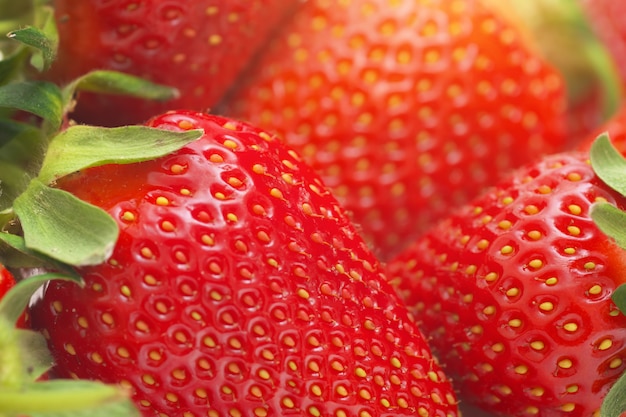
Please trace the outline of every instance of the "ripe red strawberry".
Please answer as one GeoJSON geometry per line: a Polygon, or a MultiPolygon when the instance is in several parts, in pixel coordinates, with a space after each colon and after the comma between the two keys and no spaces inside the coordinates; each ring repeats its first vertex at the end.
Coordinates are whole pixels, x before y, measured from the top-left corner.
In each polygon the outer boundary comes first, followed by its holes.
{"type": "Polygon", "coordinates": [[[119,125],[142,122],[152,115],[170,108],[182,107],[204,110],[214,106],[234,82],[239,74],[282,20],[297,6],[298,0],[189,0],[177,1],[167,0],[115,1],[79,0],[53,0],[59,35],[58,57],[47,78],[56,82],[66,83],[94,69],[111,69],[137,75],[158,83],[174,86],[180,90],[180,98],[166,103],[150,102],[125,97],[83,94],[73,117],[80,121],[102,125],[119,125]]]}
{"type": "Polygon", "coordinates": [[[530,0],[522,2],[503,2],[499,0],[484,0],[490,5],[502,13],[525,34],[534,48],[563,74],[567,88],[568,114],[568,132],[570,143],[579,143],[615,113],[622,98],[620,77],[610,52],[591,27],[588,16],[579,1],[530,0]]]}
{"type": "Polygon", "coordinates": [[[151,120],[149,126],[178,131],[202,128],[205,136],[164,158],[128,165],[106,165],[82,171],[58,181],[58,186],[107,211],[117,222],[121,234],[108,263],[78,269],[85,282],[84,289],[70,283],[52,282],[33,312],[33,320],[46,334],[61,375],[118,382],[132,389],[137,405],[145,416],[160,414],[172,416],[342,416],[361,417],[414,415],[457,416],[455,393],[406,310],[380,270],[379,265],[334,199],[315,174],[275,137],[243,123],[189,111],[170,112],[151,120]]]}
{"type": "Polygon", "coordinates": [[[15,280],[13,276],[4,266],[0,264],[0,299],[15,285],[15,280]]]}
{"type": "Polygon", "coordinates": [[[616,288],[625,282],[626,252],[599,230],[590,216],[590,208],[595,202],[606,201],[624,210],[626,199],[598,178],[588,161],[588,152],[554,154],[518,170],[509,178],[463,207],[437,225],[388,265],[388,275],[412,311],[419,315],[423,330],[432,336],[432,346],[457,382],[461,397],[499,415],[532,416],[590,416],[598,410],[609,388],[626,368],[626,320],[610,297],[616,288]]]}
{"type": "Polygon", "coordinates": [[[386,0],[340,2],[325,0],[312,0],[304,5],[254,65],[246,82],[232,98],[225,111],[279,134],[315,168],[361,227],[366,238],[385,260],[398,251],[435,220],[448,212],[449,206],[464,202],[493,180],[502,171],[559,148],[565,141],[564,86],[560,75],[529,49],[519,33],[499,15],[476,0],[390,2],[386,0]]]}

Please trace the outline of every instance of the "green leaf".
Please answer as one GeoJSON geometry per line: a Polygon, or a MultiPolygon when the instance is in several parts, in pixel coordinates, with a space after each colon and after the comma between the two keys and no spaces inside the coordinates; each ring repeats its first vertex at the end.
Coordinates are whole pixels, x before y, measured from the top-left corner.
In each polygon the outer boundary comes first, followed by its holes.
{"type": "Polygon", "coordinates": [[[51,280],[58,280],[56,279],[71,281],[81,285],[82,281],[79,277],[56,273],[46,273],[27,278],[20,281],[0,299],[0,315],[4,317],[14,324],[16,323],[18,319],[24,311],[34,293],[44,284],[51,280]]]}
{"type": "Polygon", "coordinates": [[[116,128],[106,128],[80,125],[69,128],[58,135],[51,141],[48,151],[38,178],[45,183],[50,183],[60,177],[90,167],[108,164],[126,164],[155,159],[175,151],[202,136],[203,132],[199,130],[193,130],[182,132],[169,131],[142,126],[128,126],[116,128]]]}
{"type": "Polygon", "coordinates": [[[54,360],[48,348],[47,341],[43,334],[32,330],[18,329],[13,330],[16,334],[19,351],[21,355],[22,370],[21,371],[26,377],[28,381],[35,381],[47,372],[54,364],[54,360]]]}
{"type": "Polygon", "coordinates": [[[140,415],[126,394],[119,387],[92,381],[56,379],[49,381],[32,383],[19,390],[4,389],[0,391],[0,415],[15,413],[32,417],[38,416],[47,417],[132,417],[140,415]]]}
{"type": "Polygon", "coordinates": [[[596,174],[610,187],[621,194],[626,196],[626,160],[616,148],[611,144],[608,133],[605,133],[598,136],[591,146],[590,153],[591,164],[596,174]]]}
{"type": "Polygon", "coordinates": [[[38,127],[28,124],[17,122],[0,117],[0,161],[4,161],[18,166],[30,175],[34,177],[38,173],[44,158],[48,140],[43,131],[38,127]]]}
{"type": "Polygon", "coordinates": [[[179,93],[177,89],[171,87],[160,85],[139,77],[128,74],[115,71],[105,70],[95,70],[77,79],[66,87],[65,97],[73,95],[74,91],[86,91],[98,93],[124,95],[150,100],[165,101],[179,97],[179,93]]]}
{"type": "Polygon", "coordinates": [[[22,110],[36,115],[49,122],[53,129],[58,130],[63,117],[63,104],[60,89],[55,85],[51,83],[43,81],[26,81],[17,83],[11,83],[0,87],[0,107],[5,107],[22,110]]]}
{"type": "MultiPolygon", "coordinates": [[[[0,263],[8,267],[33,269],[34,268],[42,268],[57,271],[67,276],[77,276],[76,281],[80,281],[74,269],[68,265],[64,264],[45,255],[27,248],[24,239],[20,236],[4,232],[0,232],[0,241],[5,244],[0,246],[0,263]]],[[[0,212],[0,219],[1,215],[12,218],[14,217],[13,211],[9,212],[0,212]]]]}
{"type": "Polygon", "coordinates": [[[111,254],[119,233],[116,221],[104,211],[97,207],[82,201],[66,191],[51,188],[35,179],[30,184],[26,191],[14,201],[14,210],[20,221],[23,230],[26,247],[69,265],[80,266],[98,264],[104,262],[111,254]]]}
{"type": "Polygon", "coordinates": [[[601,231],[608,236],[614,239],[621,248],[626,249],[626,212],[625,212],[609,203],[596,203],[591,206],[590,215],[594,222],[601,231]]]}
{"type": "Polygon", "coordinates": [[[27,187],[31,179],[29,175],[21,168],[11,163],[0,161],[0,211],[5,210],[11,207],[14,201],[27,187]]]}
{"type": "Polygon", "coordinates": [[[616,306],[619,308],[622,313],[622,314],[626,314],[626,285],[622,284],[616,288],[611,297],[616,306]]]}
{"type": "Polygon", "coordinates": [[[43,30],[30,26],[23,29],[19,29],[9,33],[7,36],[10,38],[21,42],[36,49],[37,53],[33,55],[33,59],[31,59],[31,64],[39,71],[45,71],[50,67],[56,56],[56,50],[57,46],[54,39],[49,38],[47,34],[43,30]]]}
{"type": "Polygon", "coordinates": [[[600,411],[600,415],[603,417],[619,417],[624,412],[626,412],[626,373],[619,378],[609,391],[603,401],[600,411]]]}

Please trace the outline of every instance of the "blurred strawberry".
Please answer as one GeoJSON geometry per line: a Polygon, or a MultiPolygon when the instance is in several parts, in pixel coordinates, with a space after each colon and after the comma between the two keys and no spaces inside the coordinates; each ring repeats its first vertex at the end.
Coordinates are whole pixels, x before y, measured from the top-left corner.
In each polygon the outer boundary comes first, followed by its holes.
{"type": "Polygon", "coordinates": [[[299,151],[331,187],[382,259],[387,259],[448,211],[450,206],[462,203],[499,177],[503,171],[561,147],[565,141],[565,100],[563,80],[556,71],[528,47],[522,35],[500,15],[477,0],[389,2],[385,0],[340,2],[325,0],[308,1],[247,73],[247,82],[240,87],[223,110],[278,134],[299,151]]]}
{"type": "Polygon", "coordinates": [[[118,125],[142,122],[154,114],[176,107],[181,107],[205,110],[213,107],[233,84],[242,70],[263,45],[271,34],[298,4],[300,0],[143,0],[139,1],[53,0],[59,36],[58,56],[50,72],[44,75],[49,80],[65,83],[95,69],[116,70],[140,76],[154,82],[179,88],[180,98],[165,103],[161,103],[110,95],[82,94],[73,117],[82,122],[104,125],[118,125]]]}

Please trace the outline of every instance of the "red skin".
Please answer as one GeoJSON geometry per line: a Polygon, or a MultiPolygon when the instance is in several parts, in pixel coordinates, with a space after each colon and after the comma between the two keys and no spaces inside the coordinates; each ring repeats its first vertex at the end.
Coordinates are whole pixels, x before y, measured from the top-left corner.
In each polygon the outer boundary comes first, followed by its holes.
{"type": "Polygon", "coordinates": [[[47,78],[56,82],[67,82],[94,69],[111,69],[137,75],[155,82],[176,87],[180,90],[181,98],[164,103],[152,102],[118,96],[86,94],[81,95],[77,109],[72,116],[80,122],[109,126],[142,123],[151,116],[172,108],[186,108],[205,110],[215,106],[271,34],[298,4],[299,0],[144,0],[139,1],[113,0],[109,1],[89,0],[55,0],[54,5],[60,40],[58,58],[47,78]]]}
{"type": "Polygon", "coordinates": [[[309,168],[275,138],[249,126],[230,121],[235,130],[222,127],[226,119],[189,112],[177,112],[153,119],[149,125],[174,130],[204,128],[205,136],[170,156],[141,164],[92,168],[59,182],[61,187],[106,210],[117,220],[121,234],[109,263],[79,270],[86,283],[84,290],[71,283],[53,282],[33,312],[33,322],[46,333],[60,374],[120,382],[133,389],[135,400],[146,417],[159,412],[172,416],[192,415],[248,415],[262,416],[315,415],[314,406],[322,416],[329,417],[342,410],[349,416],[415,416],[418,411],[436,417],[458,416],[453,389],[431,354],[428,345],[382,273],[378,263],[335,200],[309,168]]]}
{"type": "Polygon", "coordinates": [[[2,265],[0,265],[0,299],[15,285],[15,280],[12,274],[2,265]]]}
{"type": "Polygon", "coordinates": [[[553,68],[532,52],[517,29],[475,0],[395,2],[391,7],[388,0],[339,2],[326,0],[311,0],[305,4],[255,64],[248,77],[223,111],[280,134],[321,174],[325,183],[331,187],[382,259],[388,259],[453,207],[466,201],[508,169],[562,148],[566,141],[565,101],[563,81],[553,68]]]}
{"type": "Polygon", "coordinates": [[[597,229],[588,214],[589,207],[599,196],[626,209],[626,200],[612,192],[596,177],[587,161],[588,153],[556,154],[520,170],[434,227],[409,249],[388,264],[387,273],[412,311],[420,317],[423,331],[432,336],[432,346],[455,380],[464,400],[500,415],[547,417],[556,416],[589,417],[598,409],[605,394],[626,367],[626,320],[609,297],[624,280],[626,253],[597,229]]]}
{"type": "Polygon", "coordinates": [[[616,114],[600,127],[595,129],[595,131],[587,136],[586,140],[581,143],[579,147],[580,150],[588,152],[593,142],[597,136],[603,133],[608,133],[612,144],[621,152],[626,155],[626,105],[624,104],[616,114]]]}

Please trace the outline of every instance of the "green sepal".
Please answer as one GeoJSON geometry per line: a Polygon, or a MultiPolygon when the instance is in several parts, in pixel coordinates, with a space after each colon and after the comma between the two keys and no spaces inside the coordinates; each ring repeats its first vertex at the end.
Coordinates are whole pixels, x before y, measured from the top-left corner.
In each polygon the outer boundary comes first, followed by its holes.
{"type": "Polygon", "coordinates": [[[626,196],[626,160],[622,155],[612,144],[607,133],[603,133],[596,138],[590,149],[590,158],[591,164],[597,176],[605,182],[610,187],[621,194],[626,196]]]}
{"type": "Polygon", "coordinates": [[[621,375],[611,388],[603,401],[600,410],[600,415],[603,417],[619,417],[622,413],[626,412],[626,373],[621,375]]]}
{"type": "Polygon", "coordinates": [[[31,177],[21,168],[14,164],[5,162],[0,160],[0,211],[8,209],[12,206],[13,202],[27,187],[31,179],[31,177]]]}
{"type": "Polygon", "coordinates": [[[626,285],[621,283],[614,291],[611,296],[612,300],[622,313],[626,315],[626,285]]]}
{"type": "Polygon", "coordinates": [[[119,233],[117,225],[114,219],[101,209],[85,202],[65,191],[49,187],[35,178],[30,183],[26,191],[14,201],[14,211],[19,219],[23,231],[25,243],[27,248],[69,265],[79,266],[92,265],[102,263],[111,255],[119,233]]]}
{"type": "Polygon", "coordinates": [[[193,130],[182,132],[176,132],[141,126],[127,126],[115,128],[107,128],[77,125],[69,128],[52,139],[38,177],[43,183],[50,183],[61,177],[89,167],[110,164],[126,164],[150,160],[166,155],[179,149],[202,136],[203,130],[193,130]]]}
{"type": "Polygon", "coordinates": [[[6,35],[11,39],[13,39],[35,48],[36,52],[31,56],[31,65],[39,71],[44,71],[49,68],[56,57],[56,51],[57,45],[43,31],[31,26],[23,29],[16,30],[6,35]]]}
{"type": "Polygon", "coordinates": [[[590,210],[590,216],[598,228],[605,234],[615,240],[615,241],[621,248],[626,249],[626,212],[625,212],[611,204],[607,203],[594,203],[590,210]]]}
{"type": "Polygon", "coordinates": [[[76,282],[77,284],[82,285],[82,281],[80,277],[76,275],[70,275],[55,273],[44,273],[46,274],[37,275],[21,280],[0,299],[0,315],[4,317],[12,323],[15,324],[24,311],[34,293],[44,284],[51,280],[64,280],[76,282]]]}
{"type": "MultiPolygon", "coordinates": [[[[75,276],[76,272],[72,267],[49,257],[43,254],[30,249],[27,247],[23,237],[7,232],[0,232],[0,242],[3,243],[0,247],[0,263],[7,267],[16,268],[25,268],[29,269],[40,268],[57,271],[63,275],[75,276]]],[[[0,212],[0,215],[13,219],[15,216],[12,210],[5,212],[0,212]]]]}
{"type": "Polygon", "coordinates": [[[53,367],[54,363],[54,359],[48,348],[48,344],[43,334],[32,330],[20,329],[14,329],[21,358],[22,369],[22,373],[27,381],[35,381],[41,377],[53,367]]]}
{"type": "Polygon", "coordinates": [[[108,70],[94,70],[76,79],[64,88],[64,96],[68,98],[74,95],[74,91],[84,91],[102,94],[111,94],[122,95],[150,100],[165,101],[179,97],[180,94],[178,90],[174,88],[154,83],[142,78],[132,75],[120,72],[108,70]]]}
{"type": "Polygon", "coordinates": [[[18,390],[4,389],[0,391],[0,415],[26,415],[33,417],[138,417],[139,413],[123,390],[116,386],[93,381],[57,379],[49,381],[32,383],[18,390]]]}
{"type": "Polygon", "coordinates": [[[6,107],[25,111],[29,113],[37,115],[47,121],[53,130],[58,130],[61,124],[63,118],[64,106],[60,89],[55,84],[43,81],[25,81],[23,82],[10,83],[0,87],[0,107],[6,107]]]}

